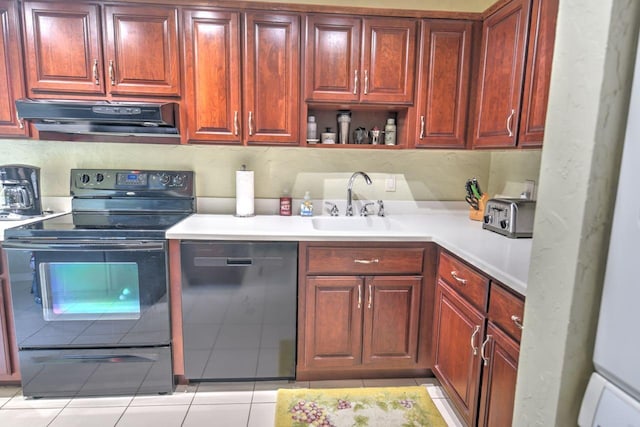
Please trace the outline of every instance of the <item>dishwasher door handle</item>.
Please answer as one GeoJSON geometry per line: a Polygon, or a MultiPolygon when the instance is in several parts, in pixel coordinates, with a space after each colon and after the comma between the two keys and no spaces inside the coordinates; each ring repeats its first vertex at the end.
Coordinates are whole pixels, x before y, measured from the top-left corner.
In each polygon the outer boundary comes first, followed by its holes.
{"type": "Polygon", "coordinates": [[[231,266],[249,266],[253,264],[253,259],[251,258],[227,258],[226,261],[226,265],[231,266]]]}

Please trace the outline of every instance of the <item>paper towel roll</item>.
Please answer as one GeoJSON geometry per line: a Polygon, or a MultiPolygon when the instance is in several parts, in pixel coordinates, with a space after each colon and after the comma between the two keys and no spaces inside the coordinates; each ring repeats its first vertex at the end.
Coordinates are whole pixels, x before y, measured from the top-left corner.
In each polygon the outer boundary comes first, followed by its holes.
{"type": "Polygon", "coordinates": [[[240,216],[245,217],[254,215],[254,172],[252,171],[240,170],[242,171],[236,171],[236,216],[240,216]]]}

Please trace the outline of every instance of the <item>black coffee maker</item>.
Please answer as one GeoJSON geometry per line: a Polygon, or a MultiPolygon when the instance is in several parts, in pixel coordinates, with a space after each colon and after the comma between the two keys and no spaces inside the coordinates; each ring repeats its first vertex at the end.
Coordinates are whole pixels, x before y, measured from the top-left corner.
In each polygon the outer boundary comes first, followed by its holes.
{"type": "Polygon", "coordinates": [[[42,215],[42,209],[40,189],[40,168],[26,165],[0,165],[0,220],[22,219],[34,216],[42,215]]]}

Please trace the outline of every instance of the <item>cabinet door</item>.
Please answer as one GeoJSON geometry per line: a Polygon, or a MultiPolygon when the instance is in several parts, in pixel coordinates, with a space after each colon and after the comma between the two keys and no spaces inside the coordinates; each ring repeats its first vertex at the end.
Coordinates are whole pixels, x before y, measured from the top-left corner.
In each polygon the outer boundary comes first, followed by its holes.
{"type": "Polygon", "coordinates": [[[361,22],[359,18],[316,15],[307,16],[306,27],[306,55],[305,59],[306,101],[344,101],[354,102],[359,99],[359,75],[361,28],[361,22]]]}
{"type": "Polygon", "coordinates": [[[211,141],[237,143],[241,143],[240,126],[241,109],[240,100],[240,45],[239,14],[235,12],[184,10],[184,51],[185,101],[182,106],[186,124],[186,137],[188,141],[211,141]]]}
{"type": "Polygon", "coordinates": [[[0,247],[0,382],[5,381],[15,382],[20,380],[17,363],[18,358],[17,353],[17,348],[15,343],[14,330],[12,319],[10,295],[10,289],[8,281],[8,273],[5,255],[0,247]]]}
{"type": "Polygon", "coordinates": [[[512,423],[519,353],[519,347],[515,341],[510,338],[491,322],[488,323],[486,342],[483,346],[483,355],[486,360],[483,370],[480,413],[478,422],[478,426],[497,427],[510,427],[512,423]]]}
{"type": "Polygon", "coordinates": [[[246,141],[250,144],[266,143],[271,144],[297,144],[299,136],[299,105],[300,65],[299,52],[300,48],[299,15],[277,15],[257,13],[246,13],[245,18],[244,75],[244,112],[247,123],[243,128],[246,141]]]}
{"type": "Polygon", "coordinates": [[[417,21],[412,19],[398,19],[381,18],[364,20],[364,44],[362,64],[362,90],[360,98],[362,102],[390,103],[401,104],[412,104],[414,91],[417,21]]]}
{"type": "Polygon", "coordinates": [[[512,147],[516,145],[518,129],[525,57],[525,46],[528,29],[530,0],[514,0],[484,21],[483,30],[478,93],[475,112],[474,147],[512,147]]]}
{"type": "Polygon", "coordinates": [[[518,145],[529,147],[541,147],[543,141],[550,83],[551,69],[555,38],[555,31],[559,0],[534,0],[532,7],[531,26],[529,33],[527,60],[523,96],[518,145]]]}
{"type": "Polygon", "coordinates": [[[465,301],[458,294],[442,281],[438,281],[435,298],[433,359],[434,363],[433,372],[446,390],[451,399],[468,425],[472,425],[477,412],[481,365],[480,352],[480,347],[484,333],[485,317],[465,301]]]}
{"type": "Polygon", "coordinates": [[[464,148],[466,144],[466,131],[468,100],[472,23],[463,21],[431,21],[423,20],[420,53],[420,70],[417,96],[418,108],[416,143],[415,147],[437,147],[464,148]]]}
{"type": "Polygon", "coordinates": [[[123,95],[180,96],[179,57],[177,31],[177,8],[156,6],[151,7],[117,6],[105,6],[106,37],[105,46],[108,81],[108,89],[110,93],[123,95]]]}
{"type": "Polygon", "coordinates": [[[15,100],[25,96],[24,86],[21,49],[17,3],[10,0],[0,0],[0,93],[6,94],[0,98],[0,135],[21,136],[27,135],[27,130],[23,123],[17,116],[15,105],[15,100]]]}
{"type": "Polygon", "coordinates": [[[29,94],[33,97],[41,93],[62,92],[84,94],[105,94],[105,82],[100,37],[99,10],[97,5],[67,2],[45,3],[25,1],[24,6],[26,72],[29,94]]]}
{"type": "Polygon", "coordinates": [[[307,277],[306,299],[305,303],[306,311],[305,325],[304,364],[307,368],[349,367],[361,364],[362,311],[364,303],[363,279],[356,277],[339,276],[333,277],[323,276],[307,277]]]}
{"type": "Polygon", "coordinates": [[[363,356],[363,365],[379,365],[388,368],[413,368],[417,362],[417,354],[422,277],[398,277],[378,277],[368,278],[365,284],[366,288],[364,305],[363,356]]]}

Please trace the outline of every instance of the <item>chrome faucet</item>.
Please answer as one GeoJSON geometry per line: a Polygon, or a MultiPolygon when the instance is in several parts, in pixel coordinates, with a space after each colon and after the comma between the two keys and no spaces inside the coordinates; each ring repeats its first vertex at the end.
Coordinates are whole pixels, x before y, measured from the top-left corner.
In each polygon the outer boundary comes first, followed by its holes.
{"type": "Polygon", "coordinates": [[[353,216],[352,195],[352,189],[355,178],[359,175],[363,177],[368,185],[372,184],[370,177],[365,173],[361,171],[358,171],[353,173],[348,182],[347,193],[347,199],[346,216],[353,216]]]}

